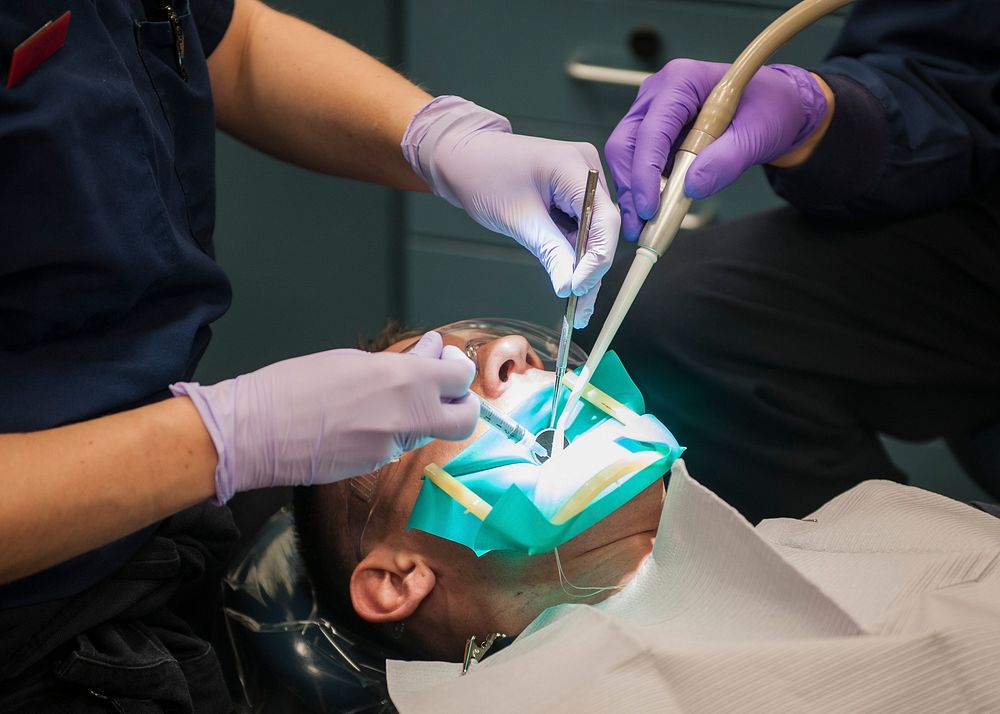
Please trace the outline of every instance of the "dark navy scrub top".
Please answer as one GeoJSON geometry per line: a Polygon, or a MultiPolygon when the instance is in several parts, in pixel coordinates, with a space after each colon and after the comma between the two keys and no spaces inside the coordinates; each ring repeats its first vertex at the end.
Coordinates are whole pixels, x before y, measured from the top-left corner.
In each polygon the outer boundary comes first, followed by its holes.
{"type": "MultiPolygon", "coordinates": [[[[208,324],[224,313],[230,301],[229,281],[213,259],[214,193],[214,115],[205,58],[223,37],[232,15],[232,0],[178,0],[174,2],[185,37],[186,82],[178,71],[172,27],[156,0],[2,0],[0,10],[0,433],[34,431],[85,420],[165,398],[167,384],[190,377],[211,336],[208,324]],[[13,89],[5,88],[12,50],[41,26],[69,9],[73,12],[64,46],[13,89]]],[[[74,595],[115,570],[136,551],[153,529],[149,528],[35,575],[0,588],[0,608],[74,595]]]]}

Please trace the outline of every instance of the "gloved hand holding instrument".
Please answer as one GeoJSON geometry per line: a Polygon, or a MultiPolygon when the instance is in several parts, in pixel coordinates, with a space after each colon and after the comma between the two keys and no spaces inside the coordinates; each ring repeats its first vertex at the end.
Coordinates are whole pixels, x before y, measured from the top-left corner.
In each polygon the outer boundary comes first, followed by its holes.
{"type": "MultiPolygon", "coordinates": [[[[661,178],[682,138],[682,130],[694,120],[697,112],[732,65],[683,59],[670,62],[661,70],[644,81],[630,110],[613,131],[606,144],[606,156],[617,187],[625,239],[636,241],[644,223],[652,217],[659,206],[661,178]]],[[[792,152],[813,136],[820,125],[829,119],[830,109],[819,79],[807,70],[791,65],[768,65],[760,68],[747,85],[729,127],[697,155],[685,177],[684,191],[691,199],[703,199],[729,185],[751,166],[771,162],[792,152]]]]}
{"type": "Polygon", "coordinates": [[[636,256],[559,419],[554,442],[560,443],[582,394],[651,269],[671,244],[692,202],[692,193],[705,196],[735,179],[748,165],[780,157],[808,139],[827,115],[827,103],[814,78],[783,66],[769,68],[757,77],[762,65],[779,47],[807,26],[853,0],[804,0],[780,16],[749,44],[729,68],[693,63],[680,65],[690,71],[690,81],[667,70],[646,80],[635,107],[616,132],[620,138],[612,142],[610,162],[625,179],[623,205],[627,235],[640,237],[636,256]],[[660,177],[680,132],[697,110],[697,116],[681,145],[674,153],[669,180],[660,177]],[[681,106],[653,103],[653,86],[659,86],[666,99],[681,106]],[[741,99],[746,89],[748,104],[741,117],[741,99]],[[659,183],[659,203],[656,199],[655,183],[659,183]],[[642,214],[650,219],[642,226],[642,214]],[[751,94],[749,86],[759,81],[751,94]],[[703,91],[712,87],[705,99],[703,91]]]}
{"type": "Polygon", "coordinates": [[[475,374],[475,364],[455,346],[442,347],[441,335],[429,331],[408,354],[338,349],[279,362],[212,386],[181,382],[170,387],[175,396],[190,396],[212,438],[219,458],[215,476],[217,502],[224,503],[237,492],[261,487],[321,484],[365,474],[434,438],[463,439],[473,432],[479,415],[479,398],[469,390],[475,374]]]}
{"type": "Polygon", "coordinates": [[[514,238],[540,260],[558,297],[579,296],[575,327],[582,328],[589,322],[601,280],[613,261],[621,220],[608,192],[602,172],[597,192],[587,250],[575,267],[574,245],[576,230],[551,218],[553,207],[579,222],[582,215],[588,170],[602,170],[598,151],[590,144],[558,141],[514,134],[508,119],[458,97],[442,96],[429,103],[413,116],[402,142],[403,154],[414,170],[438,196],[463,209],[483,227],[514,238]]]}

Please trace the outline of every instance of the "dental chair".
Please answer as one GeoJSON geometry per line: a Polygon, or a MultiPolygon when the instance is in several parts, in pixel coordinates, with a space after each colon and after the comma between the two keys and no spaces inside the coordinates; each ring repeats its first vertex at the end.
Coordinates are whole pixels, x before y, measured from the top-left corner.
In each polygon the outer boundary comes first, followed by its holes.
{"type": "Polygon", "coordinates": [[[395,711],[389,702],[385,680],[385,653],[341,628],[317,604],[311,583],[296,549],[294,523],[290,509],[285,507],[269,518],[243,555],[234,560],[223,580],[223,608],[226,636],[239,689],[234,698],[240,710],[261,714],[292,712],[328,712],[342,714],[372,714],[395,711]]]}
{"type": "Polygon", "coordinates": [[[1000,423],[994,423],[952,438],[948,440],[948,446],[958,462],[969,476],[992,497],[995,502],[1000,502],[1000,423]]]}

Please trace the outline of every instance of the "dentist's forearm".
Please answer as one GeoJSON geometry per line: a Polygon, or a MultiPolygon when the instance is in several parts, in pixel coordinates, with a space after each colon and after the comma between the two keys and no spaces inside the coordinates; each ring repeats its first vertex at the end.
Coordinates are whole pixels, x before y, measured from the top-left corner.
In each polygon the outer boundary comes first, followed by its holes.
{"type": "Polygon", "coordinates": [[[208,59],[218,126],[237,138],[273,156],[316,171],[414,190],[428,190],[402,157],[399,145],[409,120],[432,97],[377,60],[345,42],[309,24],[269,8],[258,0],[236,0],[232,22],[219,46],[208,59]]]}
{"type": "Polygon", "coordinates": [[[153,405],[86,422],[33,433],[0,435],[0,577],[0,584],[16,580],[120,538],[216,494],[214,476],[217,460],[216,449],[194,406],[188,398],[173,398],[153,405]]]}

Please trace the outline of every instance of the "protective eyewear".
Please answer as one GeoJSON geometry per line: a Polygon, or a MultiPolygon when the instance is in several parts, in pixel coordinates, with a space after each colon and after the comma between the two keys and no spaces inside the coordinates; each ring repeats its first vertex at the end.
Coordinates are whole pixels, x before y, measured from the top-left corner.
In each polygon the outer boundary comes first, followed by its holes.
{"type": "MultiPolygon", "coordinates": [[[[471,360],[478,365],[478,353],[484,346],[493,341],[508,336],[522,336],[529,344],[529,362],[541,369],[551,371],[555,369],[559,343],[559,333],[555,330],[530,322],[507,318],[476,318],[451,323],[433,330],[444,336],[455,335],[466,338],[464,349],[471,360]]],[[[572,342],[569,351],[568,367],[572,369],[585,363],[589,354],[578,345],[572,342]]],[[[415,341],[402,351],[409,352],[416,345],[415,341]]]]}

